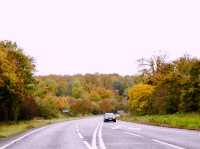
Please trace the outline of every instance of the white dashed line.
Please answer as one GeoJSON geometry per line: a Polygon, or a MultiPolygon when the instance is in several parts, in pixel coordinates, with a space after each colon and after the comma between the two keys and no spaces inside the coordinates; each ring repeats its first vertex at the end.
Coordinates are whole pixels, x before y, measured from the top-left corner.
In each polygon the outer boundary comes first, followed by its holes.
{"type": "Polygon", "coordinates": [[[83,142],[88,149],[93,149],[87,141],[83,141],[83,142]]]}
{"type": "Polygon", "coordinates": [[[83,139],[84,138],[80,132],[78,125],[76,128],[76,131],[80,139],[83,139]]]}
{"type": "Polygon", "coordinates": [[[76,131],[79,137],[83,142],[88,149],[93,149],[90,144],[86,141],[84,141],[84,137],[83,136],[80,132],[78,125],[76,128],[76,131]]]}
{"type": "Polygon", "coordinates": [[[176,149],[185,149],[185,148],[174,145],[161,141],[155,139],[151,140],[153,141],[160,144],[169,146],[176,149]]]}
{"type": "Polygon", "coordinates": [[[129,127],[126,129],[132,130],[136,130],[140,131],[141,129],[142,128],[134,127],[129,127]]]}
{"type": "Polygon", "coordinates": [[[119,126],[115,126],[111,128],[111,129],[115,130],[121,128],[119,126]]]}
{"type": "Polygon", "coordinates": [[[142,139],[143,136],[135,134],[136,133],[123,132],[126,134],[138,137],[141,137],[142,139]]]}
{"type": "Polygon", "coordinates": [[[82,139],[84,138],[80,132],[77,133],[81,140],[82,139]]]}

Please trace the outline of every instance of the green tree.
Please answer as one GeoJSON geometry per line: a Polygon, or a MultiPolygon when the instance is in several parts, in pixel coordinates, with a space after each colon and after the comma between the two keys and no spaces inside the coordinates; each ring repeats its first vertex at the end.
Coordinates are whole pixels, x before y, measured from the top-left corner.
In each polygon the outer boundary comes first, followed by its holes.
{"type": "Polygon", "coordinates": [[[120,95],[122,96],[124,92],[125,88],[125,84],[121,81],[120,80],[116,80],[112,83],[113,87],[114,91],[115,91],[120,95]]]}
{"type": "Polygon", "coordinates": [[[77,99],[80,98],[83,92],[83,89],[79,80],[77,79],[73,81],[72,88],[72,97],[77,98],[77,99]]]}

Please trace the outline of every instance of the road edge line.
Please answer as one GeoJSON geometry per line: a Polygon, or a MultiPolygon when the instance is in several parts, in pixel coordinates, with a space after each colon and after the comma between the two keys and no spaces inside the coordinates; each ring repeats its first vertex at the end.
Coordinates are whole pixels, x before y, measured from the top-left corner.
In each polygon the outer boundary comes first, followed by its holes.
{"type": "Polygon", "coordinates": [[[27,137],[31,135],[44,129],[48,127],[49,126],[44,126],[46,127],[42,127],[37,129],[25,134],[25,135],[22,136],[12,141],[11,142],[4,145],[0,147],[0,149],[5,149],[14,144],[17,142],[18,142],[27,137]]]}

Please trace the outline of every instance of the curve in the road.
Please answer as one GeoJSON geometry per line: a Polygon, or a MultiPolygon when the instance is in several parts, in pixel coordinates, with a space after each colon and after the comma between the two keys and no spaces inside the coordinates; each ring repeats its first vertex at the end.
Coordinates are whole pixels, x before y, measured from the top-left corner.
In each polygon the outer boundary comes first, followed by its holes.
{"type": "Polygon", "coordinates": [[[151,126],[139,124],[130,123],[119,121],[116,123],[103,123],[102,117],[92,117],[94,118],[89,118],[71,121],[58,124],[51,125],[30,131],[18,137],[11,138],[6,141],[5,140],[0,142],[0,149],[64,149],[103,149],[133,149],[131,148],[144,149],[200,149],[200,139],[198,131],[193,131],[160,127],[151,126]]]}
{"type": "Polygon", "coordinates": [[[5,149],[19,141],[20,141],[25,138],[37,132],[42,131],[42,130],[47,128],[47,125],[46,127],[42,127],[34,130],[28,133],[27,133],[24,135],[8,143],[1,147],[0,148],[1,149],[5,149]]]}

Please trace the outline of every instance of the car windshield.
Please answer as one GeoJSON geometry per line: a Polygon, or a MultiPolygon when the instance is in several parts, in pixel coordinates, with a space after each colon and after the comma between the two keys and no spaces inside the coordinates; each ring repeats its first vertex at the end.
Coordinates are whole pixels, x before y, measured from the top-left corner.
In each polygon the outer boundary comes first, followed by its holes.
{"type": "Polygon", "coordinates": [[[115,115],[112,113],[106,113],[105,116],[112,117],[115,115]]]}

